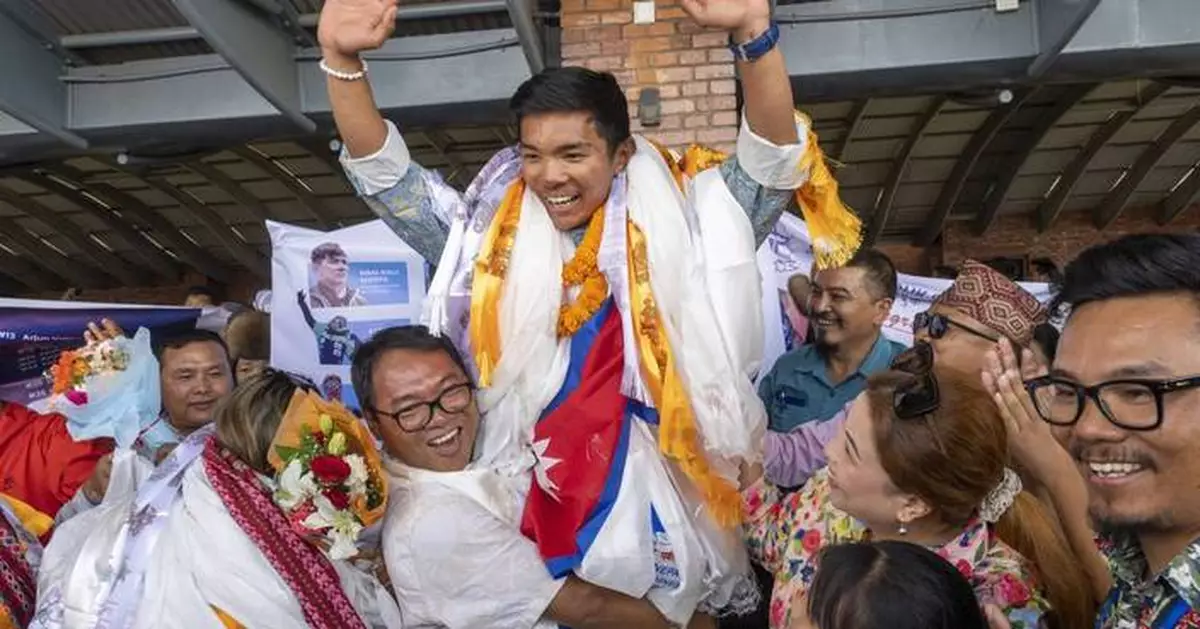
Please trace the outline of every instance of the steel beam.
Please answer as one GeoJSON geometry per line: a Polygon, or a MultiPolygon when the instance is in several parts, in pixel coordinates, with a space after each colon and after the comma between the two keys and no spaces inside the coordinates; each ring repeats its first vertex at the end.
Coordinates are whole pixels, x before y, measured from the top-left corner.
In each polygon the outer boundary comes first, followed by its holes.
{"type": "Polygon", "coordinates": [[[1056,103],[1023,140],[1021,146],[996,168],[997,177],[994,185],[979,212],[974,228],[974,234],[981,236],[990,228],[1007,198],[1024,165],[1046,136],[1058,123],[1061,119],[1089,94],[1097,86],[1089,84],[1074,87],[1057,99],[1056,103]]]}
{"type": "Polygon", "coordinates": [[[1056,186],[1040,205],[1036,213],[1039,233],[1049,229],[1058,218],[1082,176],[1086,173],[1091,163],[1108,142],[1118,133],[1140,112],[1149,106],[1170,88],[1162,83],[1151,83],[1139,92],[1135,106],[1120,111],[1114,115],[1093,134],[1086,145],[1072,160],[1064,170],[1056,186]]]}
{"type": "Polygon", "coordinates": [[[1186,179],[1167,196],[1158,206],[1158,221],[1160,225],[1167,225],[1185,212],[1200,199],[1200,164],[1193,166],[1186,179]]]}
{"type": "Polygon", "coordinates": [[[1165,155],[1177,142],[1200,122],[1200,105],[1196,105],[1174,121],[1139,157],[1123,179],[1103,200],[1093,213],[1093,222],[1097,228],[1103,230],[1112,224],[1120,215],[1127,205],[1130,198],[1165,155]]]}
{"type": "Polygon", "coordinates": [[[1027,69],[1026,75],[1032,79],[1039,79],[1054,65],[1062,51],[1071,41],[1099,6],[1101,0],[1039,0],[1034,4],[1037,11],[1037,32],[1039,53],[1027,69]]]}
{"type": "Polygon", "coordinates": [[[26,286],[32,291],[56,290],[63,289],[67,286],[62,277],[47,272],[21,255],[14,255],[4,254],[0,259],[0,272],[26,286]]]}
{"type": "Polygon", "coordinates": [[[259,221],[265,221],[273,219],[266,205],[235,180],[216,167],[199,160],[195,160],[184,164],[184,167],[201,176],[233,198],[240,206],[248,211],[259,221]]]}
{"type": "Polygon", "coordinates": [[[143,233],[138,230],[117,211],[109,207],[96,197],[84,193],[79,184],[52,170],[40,169],[35,174],[20,176],[22,180],[46,189],[69,200],[99,221],[125,241],[132,253],[143,260],[148,268],[164,280],[176,282],[181,275],[179,266],[167,255],[161,251],[145,238],[143,233]]]}
{"type": "Polygon", "coordinates": [[[136,268],[119,256],[98,244],[74,222],[61,216],[58,212],[31,198],[0,185],[0,200],[27,214],[31,218],[37,220],[71,243],[102,272],[128,285],[141,285],[146,283],[146,276],[144,270],[136,268]]]}
{"type": "Polygon", "coordinates": [[[152,176],[138,177],[147,184],[169,196],[185,208],[214,235],[224,248],[243,266],[260,279],[269,280],[269,271],[267,262],[258,251],[243,240],[218,213],[186,192],[176,187],[164,178],[152,176]]]}
{"type": "MultiPolygon", "coordinates": [[[[135,45],[156,44],[203,39],[201,32],[193,27],[163,27],[157,28],[67,35],[60,38],[60,46],[70,50],[135,45]]],[[[488,13],[503,12],[507,10],[506,0],[447,0],[443,1],[399,6],[397,13],[397,21],[443,18],[488,13]]],[[[318,25],[319,13],[297,15],[295,23],[302,28],[313,28],[318,25]]],[[[284,10],[291,2],[285,0],[280,6],[284,10]]]]}
{"type": "Polygon", "coordinates": [[[316,124],[304,114],[299,89],[299,80],[293,42],[264,18],[234,0],[171,0],[175,7],[204,37],[205,41],[272,105],[306,133],[316,132],[316,124]]]}
{"type": "Polygon", "coordinates": [[[250,146],[240,146],[229,150],[263,170],[271,177],[285,186],[300,202],[308,211],[316,222],[319,228],[328,230],[333,224],[332,215],[321,199],[299,181],[279,163],[250,146]]]}
{"type": "Polygon", "coordinates": [[[421,132],[438,155],[442,157],[453,170],[448,175],[447,179],[456,182],[465,188],[469,181],[463,181],[466,171],[460,160],[450,152],[451,142],[443,131],[436,129],[426,129],[421,132]]]}
{"type": "Polygon", "coordinates": [[[869,105],[869,99],[861,99],[855,103],[848,119],[848,125],[844,135],[839,143],[837,150],[833,157],[838,160],[845,160],[846,153],[854,137],[858,132],[865,117],[865,114],[869,105]]]}
{"type": "Polygon", "coordinates": [[[538,74],[546,68],[545,50],[543,46],[541,35],[533,15],[533,0],[507,0],[507,8],[510,19],[520,39],[523,52],[532,74],[538,74]]]}
{"type": "Polygon", "coordinates": [[[1029,97],[1031,92],[1027,90],[1015,91],[1013,100],[1007,104],[998,106],[974,134],[960,155],[941,190],[925,226],[914,241],[917,246],[929,246],[939,237],[964,186],[980,157],[995,136],[1029,97]]]}
{"type": "Polygon", "coordinates": [[[220,261],[188,239],[179,228],[155,210],[130,193],[104,183],[89,183],[89,190],[98,193],[113,205],[119,207],[122,212],[152,232],[154,237],[172,248],[175,255],[201,273],[217,281],[228,283],[234,277],[220,261]]]}
{"type": "MultiPolygon", "coordinates": [[[[1083,7],[1065,7],[1056,14],[1041,8],[1043,1],[1022,2],[1018,11],[997,13],[992,2],[955,2],[947,0],[856,0],[852,2],[797,3],[778,7],[776,18],[782,23],[780,49],[784,54],[798,98],[805,100],[837,100],[907,93],[935,93],[1027,81],[1029,71],[1056,32],[1063,39],[1071,26],[1071,11],[1083,11],[1083,7]]],[[[1195,14],[1195,0],[1106,0],[1100,3],[1039,77],[1046,82],[1100,81],[1137,76],[1187,75],[1195,72],[1200,55],[1200,40],[1193,21],[1178,16],[1195,14]]],[[[1047,53],[1035,71],[1053,58],[1047,53]]],[[[1066,5],[1072,0],[1052,0],[1066,5]]]]}
{"type": "Polygon", "coordinates": [[[21,122],[66,144],[79,149],[86,149],[89,142],[68,128],[68,89],[57,79],[63,68],[62,61],[35,36],[13,18],[8,5],[0,4],[0,48],[0,112],[7,113],[21,122]]]}
{"type": "Polygon", "coordinates": [[[947,102],[947,97],[939,96],[934,98],[923,114],[914,126],[908,138],[897,156],[876,204],[864,240],[864,247],[873,247],[885,230],[899,186],[907,169],[909,161],[915,148],[947,102]]]}
{"type": "MultiPolygon", "coordinates": [[[[78,132],[105,136],[107,143],[126,146],[133,153],[147,135],[160,136],[173,131],[194,141],[212,142],[216,122],[222,130],[241,125],[242,142],[269,132],[262,121],[279,118],[278,110],[260,96],[223,58],[214,54],[72,69],[64,79],[71,87],[72,123],[78,132]]],[[[507,118],[506,102],[518,85],[530,76],[513,29],[502,29],[431,36],[417,36],[391,40],[380,50],[367,55],[377,104],[386,115],[407,114],[400,121],[412,125],[424,118],[444,122],[450,117],[484,122],[507,118]]],[[[304,104],[306,114],[327,117],[331,114],[324,73],[317,67],[320,54],[308,50],[300,55],[297,101],[304,104]]]]}
{"type": "Polygon", "coordinates": [[[8,249],[17,253],[63,279],[67,285],[91,288],[105,287],[106,283],[102,276],[93,270],[70,259],[44,243],[39,236],[22,227],[15,219],[5,217],[0,219],[0,242],[8,249]]]}

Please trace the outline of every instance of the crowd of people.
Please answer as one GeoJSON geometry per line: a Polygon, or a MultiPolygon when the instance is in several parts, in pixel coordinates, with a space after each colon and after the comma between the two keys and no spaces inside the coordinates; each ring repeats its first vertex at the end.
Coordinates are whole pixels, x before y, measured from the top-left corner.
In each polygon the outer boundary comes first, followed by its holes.
{"type": "MultiPolygon", "coordinates": [[[[1093,247],[1066,264],[1049,305],[987,265],[967,260],[929,310],[915,318],[911,348],[888,340],[881,331],[896,298],[897,273],[887,255],[858,247],[857,222],[837,198],[837,186],[804,119],[797,115],[768,0],[683,0],[684,10],[699,26],[729,31],[746,102],[736,156],[691,151],[682,158],[631,132],[627,102],[612,75],[573,68],[545,71],[521,85],[510,103],[521,130],[519,146],[497,154],[464,194],[412,161],[401,134],[375,107],[360,53],[381,46],[395,28],[395,0],[326,0],[318,31],[347,176],[385,223],[435,266],[423,324],[385,329],[346,351],[361,415],[325,399],[313,381],[269,367],[269,316],[251,310],[234,315],[222,335],[199,330],[155,339],[162,412],[146,421],[132,447],[73,438],[66,419],[5,403],[0,408],[0,627],[30,628],[573,628],[968,629],[1200,629],[1200,458],[1200,425],[1190,421],[1200,400],[1200,234],[1131,235],[1093,247]],[[806,324],[801,345],[763,372],[756,250],[785,210],[806,215],[818,265],[787,287],[806,324]]],[[[124,336],[116,323],[103,320],[83,332],[89,345],[124,336]]],[[[346,258],[326,251],[313,260],[344,276],[346,258]]]]}

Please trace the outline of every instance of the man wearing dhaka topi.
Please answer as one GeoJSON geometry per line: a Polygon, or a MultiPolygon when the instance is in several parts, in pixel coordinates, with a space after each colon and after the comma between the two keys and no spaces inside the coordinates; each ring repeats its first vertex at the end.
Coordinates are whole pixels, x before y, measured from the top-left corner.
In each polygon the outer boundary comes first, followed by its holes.
{"type": "MultiPolygon", "coordinates": [[[[439,390],[378,400],[363,413],[379,424],[429,409],[420,438],[449,461],[470,452],[467,468],[424,470],[393,479],[399,495],[420,496],[413,484],[434,483],[451,488],[522,533],[555,579],[575,578],[653,604],[671,625],[685,625],[694,614],[745,610],[758,595],[736,531],[741,513],[736,481],[740,463],[760,460],[766,415],[751,383],[760,363],[762,331],[756,249],[789,206],[804,214],[821,263],[844,262],[858,245],[858,220],[842,205],[807,118],[797,115],[768,0],[683,0],[684,11],[700,26],[729,33],[746,99],[735,157],[693,147],[682,158],[631,131],[627,100],[612,75],[576,68],[546,70],[520,85],[509,104],[519,126],[519,143],[496,154],[463,194],[412,160],[400,132],[375,106],[361,53],[382,46],[394,29],[396,0],[326,0],[319,27],[322,60],[348,177],[384,221],[437,268],[426,304],[424,323],[462,348],[477,388],[473,394],[483,416],[477,440],[449,425],[464,404],[448,408],[439,390]]],[[[514,601],[495,617],[459,622],[429,617],[429,626],[531,627],[543,616],[548,601],[514,601]]],[[[422,595],[421,609],[446,608],[454,594],[396,590],[401,603],[422,595]]],[[[502,566],[481,562],[477,571],[499,582],[502,566]]],[[[422,543],[385,531],[385,545],[422,543]]],[[[465,584],[460,596],[477,601],[481,591],[465,584]]]]}

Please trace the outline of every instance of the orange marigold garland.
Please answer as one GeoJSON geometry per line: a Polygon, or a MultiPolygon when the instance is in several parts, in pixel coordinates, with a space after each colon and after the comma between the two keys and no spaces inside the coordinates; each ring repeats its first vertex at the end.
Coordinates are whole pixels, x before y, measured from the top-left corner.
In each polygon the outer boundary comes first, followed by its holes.
{"type": "Polygon", "coordinates": [[[590,220],[586,231],[573,257],[562,268],[561,278],[564,289],[580,286],[580,292],[572,303],[561,305],[557,325],[557,333],[560,338],[571,336],[598,312],[608,295],[608,286],[606,278],[600,271],[598,265],[598,256],[603,230],[605,211],[601,208],[595,212],[590,220]]]}

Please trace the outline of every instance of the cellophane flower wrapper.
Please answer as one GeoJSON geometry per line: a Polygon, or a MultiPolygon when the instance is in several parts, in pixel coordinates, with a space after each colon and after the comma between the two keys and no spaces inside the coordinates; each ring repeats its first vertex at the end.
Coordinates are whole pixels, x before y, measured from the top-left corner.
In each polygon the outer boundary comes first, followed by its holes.
{"type": "Polygon", "coordinates": [[[350,509],[366,528],[381,520],[386,510],[388,489],[381,458],[373,437],[361,421],[339,402],[327,402],[317,395],[298,391],[294,395],[276,433],[268,455],[268,462],[276,472],[277,479],[282,481],[288,464],[282,453],[303,449],[305,436],[320,432],[323,416],[332,422],[332,430],[345,435],[345,455],[359,455],[364,463],[369,483],[378,494],[378,501],[372,506],[363,498],[357,499],[350,505],[350,509]]]}
{"type": "MultiPolygon", "coordinates": [[[[111,437],[119,448],[132,447],[141,431],[156,420],[161,409],[161,398],[158,362],[153,354],[149,329],[140,328],[132,339],[126,338],[113,339],[102,342],[99,347],[124,352],[127,359],[124,369],[99,372],[84,378],[82,389],[86,391],[86,396],[77,395],[79,390],[56,393],[51,397],[50,410],[66,416],[68,431],[78,441],[111,437]]],[[[99,349],[94,347],[77,350],[78,354],[99,349]]]]}

